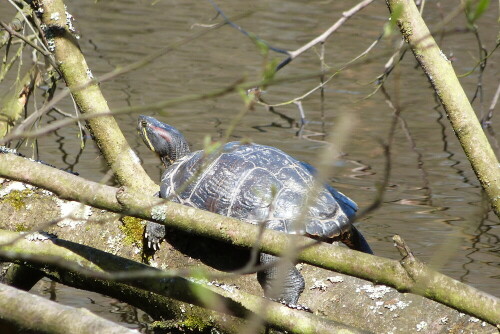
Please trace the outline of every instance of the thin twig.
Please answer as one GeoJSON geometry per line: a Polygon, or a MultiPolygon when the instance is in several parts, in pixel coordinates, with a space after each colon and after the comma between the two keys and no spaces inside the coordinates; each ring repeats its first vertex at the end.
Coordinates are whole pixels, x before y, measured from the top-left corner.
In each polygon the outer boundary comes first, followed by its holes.
{"type": "Polygon", "coordinates": [[[242,27],[236,24],[226,16],[222,10],[217,6],[213,0],[208,0],[210,3],[218,13],[224,19],[225,23],[236,29],[251,39],[260,43],[262,43],[267,46],[266,47],[275,52],[284,54],[289,55],[290,53],[286,50],[274,47],[267,42],[263,40],[257,36],[244,30],[242,27]]]}
{"type": "Polygon", "coordinates": [[[43,49],[34,43],[24,36],[24,35],[20,34],[14,30],[7,24],[2,21],[0,21],[0,26],[2,26],[9,34],[18,38],[22,40],[27,44],[34,48],[36,50],[43,54],[43,55],[47,57],[51,57],[52,54],[50,52],[43,49]]]}
{"type": "MultiPolygon", "coordinates": [[[[73,92],[82,90],[93,84],[100,83],[107,81],[145,66],[162,56],[196,39],[201,37],[214,30],[224,25],[226,23],[221,23],[209,29],[199,32],[152,53],[140,60],[125,66],[117,68],[110,72],[92,80],[78,87],[73,88],[73,92]]],[[[48,103],[37,111],[37,115],[33,116],[32,121],[28,122],[24,122],[14,129],[6,136],[0,140],[0,146],[12,140],[23,137],[23,131],[35,120],[40,116],[53,109],[62,99],[71,94],[71,92],[67,87],[51,99],[48,103]]],[[[54,124],[62,124],[58,127],[69,125],[75,121],[84,120],[96,117],[102,117],[112,115],[110,111],[91,115],[81,115],[80,117],[69,120],[65,120],[65,122],[55,122],[50,126],[50,130],[46,132],[42,130],[35,131],[36,134],[31,136],[32,137],[45,134],[58,129],[54,124]]],[[[247,13],[235,17],[238,18],[244,17],[249,14],[247,13]]]]}
{"type": "Polygon", "coordinates": [[[289,57],[284,60],[277,66],[276,71],[280,70],[282,68],[293,60],[301,54],[309,49],[319,43],[324,43],[330,36],[334,32],[339,28],[350,18],[355,14],[373,2],[375,0],[364,0],[353,7],[347,11],[342,13],[342,17],[322,34],[294,51],[289,51],[289,57]]]}
{"type": "MultiPolygon", "coordinates": [[[[19,132],[14,129],[6,136],[0,139],[0,146],[12,140],[23,138],[32,138],[50,133],[60,128],[81,120],[87,120],[92,118],[145,111],[155,110],[161,113],[164,113],[163,109],[186,102],[217,97],[236,91],[249,89],[261,85],[273,85],[285,82],[291,82],[320,77],[321,73],[308,73],[310,74],[296,75],[287,77],[267,79],[253,82],[245,82],[241,79],[234,83],[222,88],[213,90],[205,93],[185,95],[177,98],[169,99],[146,105],[130,107],[119,108],[112,111],[98,112],[91,114],[81,114],[78,118],[64,119],[54,122],[39,130],[28,132],[19,132]]],[[[39,112],[50,107],[50,109],[66,95],[59,94],[53,98],[51,102],[41,108],[39,112]]]]}
{"type": "MultiPolygon", "coordinates": [[[[393,116],[390,127],[387,141],[387,145],[380,141],[380,145],[384,148],[385,163],[383,176],[381,182],[377,186],[377,193],[373,202],[356,216],[356,220],[359,220],[380,207],[382,205],[384,196],[389,183],[392,166],[391,157],[391,150],[398,118],[401,111],[400,108],[395,106],[392,102],[390,98],[385,101],[393,110],[393,116]]],[[[385,90],[383,84],[381,87],[384,92],[385,90]]]]}
{"type": "Polygon", "coordinates": [[[42,46],[45,50],[45,51],[50,53],[50,52],[40,38],[37,33],[40,30],[35,30],[26,16],[21,8],[19,8],[17,4],[12,0],[8,0],[11,4],[14,8],[15,7],[18,12],[23,16],[24,20],[30,28],[35,36],[39,41],[42,46]]]}
{"type": "Polygon", "coordinates": [[[483,127],[488,126],[486,127],[491,127],[491,120],[493,116],[493,112],[495,108],[499,98],[500,94],[500,80],[497,87],[497,89],[490,105],[487,115],[481,120],[483,127]]]}

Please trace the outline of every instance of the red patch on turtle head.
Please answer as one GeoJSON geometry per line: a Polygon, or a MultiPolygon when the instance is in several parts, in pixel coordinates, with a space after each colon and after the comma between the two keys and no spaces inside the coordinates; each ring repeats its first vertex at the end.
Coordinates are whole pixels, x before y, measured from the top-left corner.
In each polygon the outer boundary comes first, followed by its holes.
{"type": "Polygon", "coordinates": [[[160,127],[155,127],[157,126],[150,125],[150,127],[153,131],[155,133],[160,137],[164,139],[168,142],[172,142],[172,137],[170,133],[164,129],[160,127]]]}

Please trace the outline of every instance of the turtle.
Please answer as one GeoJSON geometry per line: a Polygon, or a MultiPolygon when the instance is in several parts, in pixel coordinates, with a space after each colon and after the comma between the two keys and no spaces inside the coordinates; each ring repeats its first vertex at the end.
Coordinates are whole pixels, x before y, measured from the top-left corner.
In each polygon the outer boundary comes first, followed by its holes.
{"type": "MultiPolygon", "coordinates": [[[[305,222],[301,228],[293,220],[301,215],[308,195],[313,187],[316,171],[310,164],[297,160],[278,148],[247,142],[230,142],[222,146],[215,152],[208,153],[202,150],[191,152],[187,141],[179,130],[150,116],[140,115],[138,121],[137,129],[145,144],[158,155],[167,169],[162,173],[159,196],[181,204],[236,218],[251,224],[263,224],[267,228],[286,233],[299,234],[323,241],[330,242],[340,240],[350,248],[372,254],[372,250],[363,236],[351,223],[358,208],[355,202],[328,184],[320,186],[315,199],[306,211],[305,222]]],[[[304,278],[291,262],[287,270],[281,291],[277,299],[288,305],[296,305],[305,285],[304,278]]],[[[257,278],[267,297],[270,293],[272,282],[277,273],[277,267],[270,264],[279,258],[269,254],[259,253],[259,260],[265,269],[257,272],[257,278]]],[[[145,231],[148,246],[156,250],[165,236],[165,226],[148,221],[145,231]]]]}

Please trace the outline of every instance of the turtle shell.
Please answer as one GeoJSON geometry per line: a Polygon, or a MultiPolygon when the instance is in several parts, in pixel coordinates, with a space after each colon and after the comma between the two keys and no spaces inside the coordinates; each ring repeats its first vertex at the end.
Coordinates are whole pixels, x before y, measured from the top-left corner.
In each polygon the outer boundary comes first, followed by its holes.
{"type": "Polygon", "coordinates": [[[306,213],[305,224],[300,225],[293,222],[300,216],[313,187],[315,171],[313,167],[295,159],[277,148],[254,144],[244,144],[237,142],[232,142],[225,145],[219,153],[208,155],[201,151],[194,152],[180,159],[166,169],[162,177],[160,196],[175,202],[220,214],[237,218],[249,223],[256,224],[265,223],[267,228],[290,233],[303,234],[321,238],[334,238],[350,231],[351,227],[349,220],[355,213],[357,206],[352,200],[328,185],[321,186],[306,213]]]}

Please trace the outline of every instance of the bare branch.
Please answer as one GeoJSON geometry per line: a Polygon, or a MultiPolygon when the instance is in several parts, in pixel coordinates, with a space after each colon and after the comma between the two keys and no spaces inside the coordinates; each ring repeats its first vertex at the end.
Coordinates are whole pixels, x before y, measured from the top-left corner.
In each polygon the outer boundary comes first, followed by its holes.
{"type": "Polygon", "coordinates": [[[289,63],[294,59],[307,50],[319,43],[324,43],[330,36],[334,32],[339,28],[350,18],[355,14],[373,2],[375,0],[364,0],[353,7],[347,11],[342,13],[342,17],[333,25],[329,28],[322,34],[299,48],[294,51],[289,52],[290,56],[279,64],[276,69],[277,71],[289,63]]]}
{"type": "MultiPolygon", "coordinates": [[[[235,219],[185,206],[124,189],[118,189],[84,180],[76,176],[36,163],[37,168],[33,168],[34,163],[12,154],[0,154],[0,175],[10,179],[19,180],[50,190],[62,198],[76,200],[99,208],[121,213],[162,224],[229,243],[237,246],[252,247],[260,233],[258,226],[241,222],[235,219]]],[[[429,282],[424,290],[419,289],[407,272],[398,262],[327,244],[321,243],[314,247],[305,249],[298,254],[297,259],[310,264],[394,287],[400,291],[410,291],[445,304],[494,324],[500,323],[500,300],[441,274],[424,266],[420,270],[420,277],[429,282]]],[[[261,250],[266,253],[280,256],[289,244],[289,235],[267,229],[261,239],[261,250]]],[[[308,246],[312,241],[306,237],[294,236],[296,247],[308,246]]]]}
{"type": "Polygon", "coordinates": [[[63,305],[46,299],[14,288],[0,283],[0,308],[1,318],[15,324],[20,328],[33,330],[37,332],[58,333],[92,334],[97,333],[124,334],[132,334],[137,332],[118,325],[108,320],[103,319],[82,308],[75,308],[63,305]]]}
{"type": "MultiPolygon", "coordinates": [[[[169,274],[165,275],[160,270],[92,248],[58,239],[54,239],[37,242],[31,242],[24,239],[9,247],[2,246],[0,250],[0,257],[12,256],[8,258],[15,261],[16,257],[24,262],[30,263],[45,273],[49,277],[70,285],[78,284],[83,281],[78,287],[92,288],[95,284],[103,284],[95,281],[104,280],[118,280],[135,288],[147,290],[159,295],[168,297],[230,315],[244,318],[253,313],[259,312],[263,302],[268,303],[268,312],[263,316],[265,321],[269,323],[271,327],[288,331],[294,333],[303,333],[308,329],[315,333],[330,333],[331,329],[348,329],[354,333],[362,333],[363,331],[316,316],[312,314],[291,309],[278,303],[269,301],[221,284],[215,285],[199,279],[187,279],[169,274]],[[136,279],[127,274],[128,271],[134,273],[136,279]],[[122,271],[122,268],[127,268],[126,272],[122,271]],[[43,259],[52,260],[48,263],[43,259]],[[69,276],[73,278],[66,279],[69,276]]],[[[7,241],[15,237],[16,233],[0,231],[0,242],[7,241]]],[[[113,291],[115,283],[109,281],[106,283],[113,291]]],[[[222,325],[225,321],[220,316],[215,315],[222,325]]]]}
{"type": "MultiPolygon", "coordinates": [[[[0,22],[0,26],[1,26],[11,35],[16,37],[20,39],[26,43],[46,57],[50,57],[52,54],[49,52],[43,49],[34,43],[23,35],[18,33],[12,29],[9,25],[1,21],[0,22]]],[[[53,62],[53,59],[50,60],[53,62]]],[[[55,65],[55,64],[56,63],[52,64],[55,65]]],[[[57,68],[56,65],[55,68],[57,68]]]]}
{"type": "Polygon", "coordinates": [[[483,127],[487,126],[490,127],[491,125],[491,120],[493,116],[493,112],[495,108],[497,103],[500,96],[500,80],[499,82],[496,91],[489,108],[488,111],[487,115],[481,120],[483,127]]]}
{"type": "Polygon", "coordinates": [[[397,7],[402,9],[401,14],[398,18],[398,23],[405,38],[409,43],[418,61],[438,95],[465,153],[468,158],[477,177],[489,197],[494,211],[500,218],[500,174],[499,163],[488,141],[469,101],[457,78],[450,62],[439,48],[413,2],[391,0],[387,2],[392,12],[397,7]]]}

